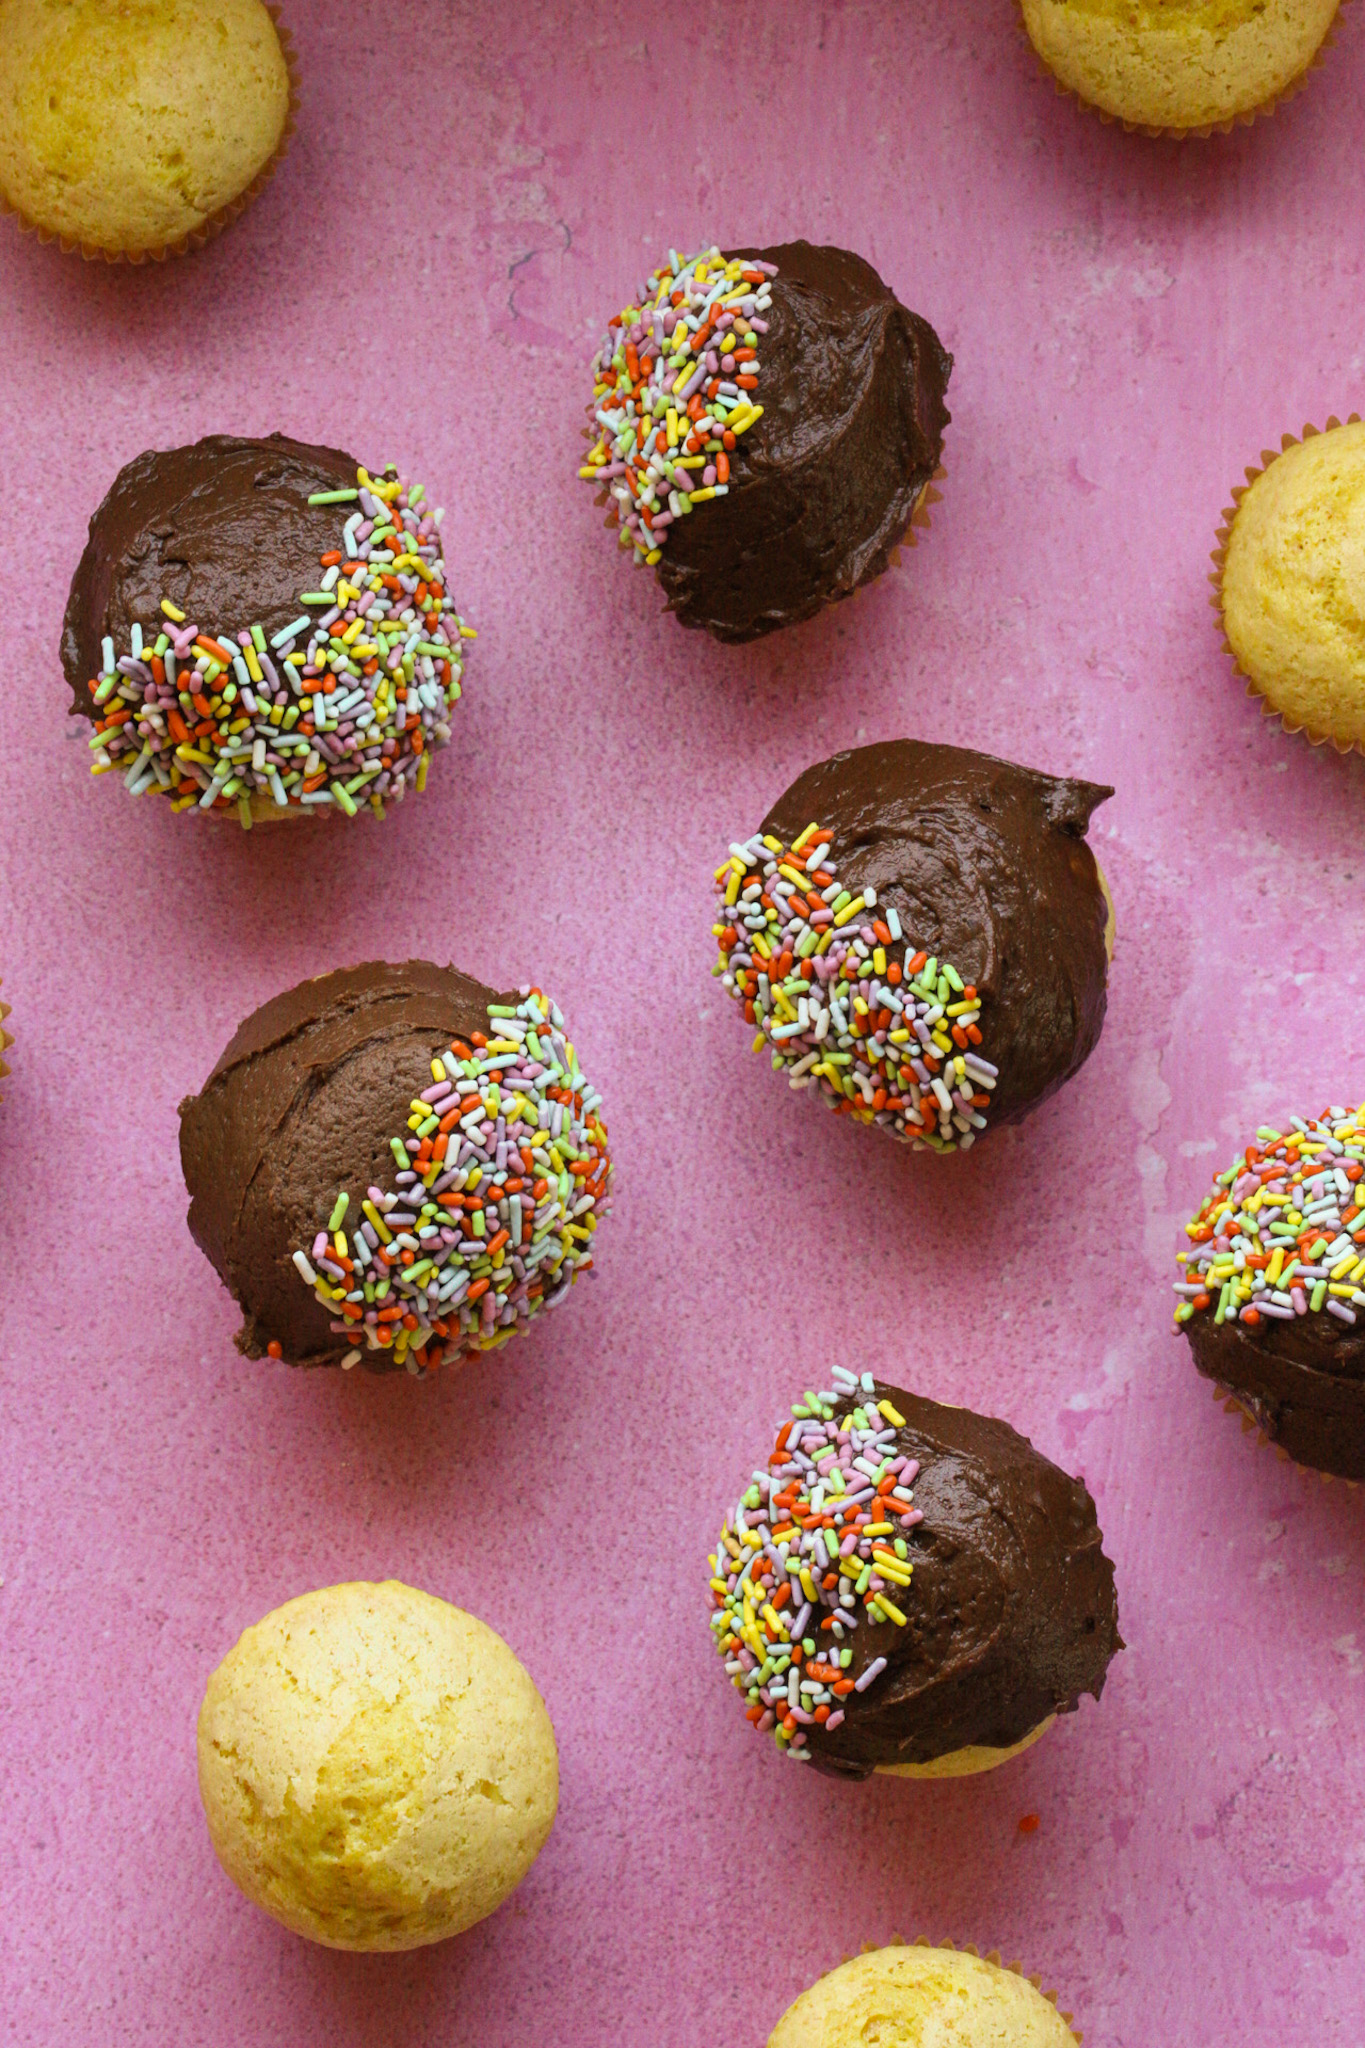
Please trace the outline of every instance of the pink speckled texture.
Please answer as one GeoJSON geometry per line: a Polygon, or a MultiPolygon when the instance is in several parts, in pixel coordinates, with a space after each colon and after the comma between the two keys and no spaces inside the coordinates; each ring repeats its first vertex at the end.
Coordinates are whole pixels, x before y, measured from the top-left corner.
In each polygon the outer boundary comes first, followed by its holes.
{"type": "Polygon", "coordinates": [[[7,596],[0,613],[0,967],[18,1038],[0,1117],[0,1291],[5,1515],[0,1554],[6,1820],[1,2034],[23,2044],[228,2048],[756,2048],[796,1992],[858,1943],[927,1932],[1018,1954],[1060,1988],[1094,2048],[1360,2042],[1365,2033],[1364,1497],[1278,1462],[1217,1409],[1169,1330],[1171,1253],[1209,1172],[1263,1119],[1365,1092],[1365,978],[1360,963],[1365,763],[1312,750],[1258,718],[1220,652],[1204,574],[1227,489],[1266,445],[1365,397],[1359,149],[1365,22],[1353,7],[1312,90],[1270,121],[1207,145],[1165,146],[1100,125],[1041,81],[1007,0],[755,0],[744,10],[558,0],[503,17],[455,0],[288,0],[307,92],[295,147],[260,204],[203,255],[144,273],[83,267],[0,222],[0,369],[7,596]],[[187,1235],[175,1116],[245,1012],[292,980],[365,957],[419,953],[553,989],[604,1092],[620,1180],[596,1278],[530,1339],[435,1387],[249,1365],[233,1352],[234,1308],[187,1235]],[[88,515],[121,464],[148,444],[278,428],[408,464],[441,502],[456,594],[480,629],[454,754],[388,825],[242,837],[91,785],[56,660],[60,614],[88,515]],[[1027,1124],[948,1164],[912,1157],[785,1094],[710,979],[710,868],[803,766],[843,745],[910,731],[1118,785],[1093,834],[1119,906],[1108,1028],[1083,1074],[1027,1124]],[[1018,1764],[976,1783],[838,1787],[784,1763],[750,1732],[710,1652],[703,1552],[783,1405],[836,1359],[1008,1418],[1092,1487],[1117,1571],[1127,1648],[1104,1692],[1018,1764]],[[806,235],[861,249],[956,352],[946,495],[926,544],[856,602],[794,633],[734,651],[682,632],[616,552],[575,470],[587,357],[601,323],[667,245],[806,235]],[[238,1897],[212,1858],[194,1783],[193,1722],[207,1674],[248,1622],[309,1586],[393,1573],[466,1606],[502,1631],[541,1685],[562,1743],[563,1806],[540,1863],[500,1913],[456,1942],[397,1958],[346,1957],[294,1940],[238,1897]]]}

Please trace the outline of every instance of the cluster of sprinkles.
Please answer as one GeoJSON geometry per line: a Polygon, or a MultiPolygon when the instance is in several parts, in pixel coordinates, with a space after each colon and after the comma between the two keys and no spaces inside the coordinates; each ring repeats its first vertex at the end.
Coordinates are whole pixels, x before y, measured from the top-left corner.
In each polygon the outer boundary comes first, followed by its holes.
{"type": "Polygon", "coordinates": [[[342,1191],[310,1251],[293,1254],[298,1273],[333,1316],[332,1331],[353,1340],[343,1365],[359,1363],[363,1347],[387,1350],[419,1378],[435,1370],[444,1358],[496,1349],[542,1310],[555,1307],[592,1263],[591,1243],[599,1218],[609,1212],[612,1169],[598,1095],[582,1074],[559,1009],[537,989],[527,987],[516,1007],[489,1005],[491,1036],[477,1032],[431,1062],[432,1085],[412,1102],[406,1137],[389,1140],[397,1168],[393,1191],[371,1185],[348,1237],[349,1192],[342,1191]]]}
{"type": "Polygon", "coordinates": [[[1213,1190],[1185,1231],[1194,1248],[1177,1256],[1185,1271],[1174,1290],[1181,1298],[1174,1312],[1177,1326],[1210,1309],[1217,1324],[1235,1320],[1253,1328],[1267,1320],[1287,1320],[1324,1311],[1346,1325],[1355,1325],[1365,1293],[1365,1107],[1352,1110],[1333,1105],[1312,1122],[1293,1116],[1285,1134],[1263,1126],[1240,1160],[1215,1178],[1213,1190]]]}
{"type": "Polygon", "coordinates": [[[154,635],[134,623],[125,653],[104,637],[101,674],[90,683],[96,714],[93,773],[121,772],[130,794],[165,794],[173,809],[236,810],[244,827],[252,825],[252,804],[337,808],[352,817],[364,803],[382,817],[386,798],[401,800],[410,784],[424,789],[430,753],[450,742],[450,715],[461,694],[462,640],[472,637],[449,597],[439,535],[442,512],[426,506],[423,486],[410,484],[391,467],[377,480],[361,467],[356,488],[322,491],[308,498],[309,506],[355,504],[336,548],[321,556],[319,587],[299,595],[300,616],[268,641],[260,623],[227,634],[202,628],[166,597],[154,635]]]}
{"type": "Polygon", "coordinates": [[[618,507],[621,545],[632,544],[637,562],[657,563],[670,525],[698,504],[729,492],[731,452],[764,411],[751,397],[759,383],[759,351],[776,265],[728,260],[715,246],[687,259],[674,250],[641,288],[638,301],[613,318],[593,365],[595,384],[590,414],[597,439],[579,476],[608,488],[618,507]]]}
{"type": "Polygon", "coordinates": [[[734,1686],[747,1697],[747,1719],[797,1759],[804,1757],[808,1727],[836,1730],[844,1720],[850,1695],[867,1691],[887,1666],[885,1655],[862,1656],[854,1676],[856,1631],[884,1627],[906,1626],[902,1601],[913,1577],[905,1534],[923,1519],[912,1498],[918,1463],[896,1451],[897,1432],[905,1421],[888,1399],[877,1400],[874,1377],[833,1369],[837,1390],[805,1394],[779,1432],[766,1471],[756,1471],[711,1557],[712,1633],[734,1686]]]}
{"type": "Polygon", "coordinates": [[[790,847],[764,833],[735,845],[715,878],[723,889],[713,930],[721,951],[714,971],[758,1030],[753,1049],[770,1046],[774,1069],[786,1069],[793,1089],[816,1085],[835,1111],[885,1127],[904,1142],[942,1152],[970,1147],[983,1127],[999,1070],[981,1056],[980,998],[952,965],[910,945],[893,906],[879,914],[875,889],[852,890],[839,884],[831,832],[811,823],[790,847]]]}

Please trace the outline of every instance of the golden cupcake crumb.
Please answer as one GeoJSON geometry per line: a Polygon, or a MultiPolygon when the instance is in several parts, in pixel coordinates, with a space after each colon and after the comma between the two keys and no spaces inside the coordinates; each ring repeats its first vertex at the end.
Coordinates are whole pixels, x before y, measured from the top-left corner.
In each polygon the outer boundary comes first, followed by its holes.
{"type": "Polygon", "coordinates": [[[246,1631],[209,1681],[198,1724],[199,1782],[210,1835],[223,1867],[249,1899],[295,1932],[330,1947],[371,1951],[409,1949],[454,1935],[491,1913],[525,1876],[551,1830],[558,1801],[557,1751],[548,1714],[528,1674],[501,1638],[478,1620],[428,1594],[393,1582],[334,1586],[292,1600],[246,1631]]]}
{"type": "Polygon", "coordinates": [[[166,251],[205,231],[267,168],[285,136],[292,94],[288,67],[274,21],[261,0],[0,0],[0,195],[30,226],[93,253],[134,257],[166,251]]]}
{"type": "Polygon", "coordinates": [[[835,1969],[800,1996],[771,2034],[767,2048],[919,2048],[1076,2048],[1077,2037],[1051,1999],[1020,1973],[966,1950],[916,1945],[870,1950],[835,1969]]]}
{"type": "Polygon", "coordinates": [[[1331,739],[1342,749],[1365,745],[1365,423],[1354,421],[1288,444],[1241,493],[1227,533],[1221,580],[1221,607],[1229,649],[1253,687],[1290,730],[1304,729],[1313,740],[1331,739]]]}
{"type": "Polygon", "coordinates": [[[1021,0],[1026,29],[1041,59],[1062,85],[1106,114],[1135,126],[1175,132],[1206,131],[1268,108],[1301,80],[1324,44],[1341,0],[1021,0]]]}

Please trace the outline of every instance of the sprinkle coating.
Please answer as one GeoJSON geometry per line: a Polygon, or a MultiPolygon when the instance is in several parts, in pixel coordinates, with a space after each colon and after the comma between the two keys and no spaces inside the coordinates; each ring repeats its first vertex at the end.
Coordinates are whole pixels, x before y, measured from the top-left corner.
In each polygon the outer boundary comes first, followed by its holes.
{"type": "Polygon", "coordinates": [[[599,1219],[609,1213],[613,1169],[598,1096],[579,1067],[559,1009],[536,988],[525,988],[516,1007],[490,1005],[490,1036],[477,1032],[431,1062],[432,1085],[412,1102],[405,1135],[389,1139],[396,1166],[393,1189],[371,1186],[357,1205],[343,1189],[308,1250],[293,1253],[299,1276],[334,1317],[330,1328],[356,1345],[343,1364],[358,1364],[364,1350],[386,1349],[416,1377],[430,1375],[444,1360],[495,1349],[563,1299],[574,1282],[592,1267],[592,1241],[599,1219]]]}
{"type": "Polygon", "coordinates": [[[717,246],[685,259],[675,250],[649,276],[634,302],[613,318],[593,363],[594,389],[589,414],[595,443],[578,475],[606,487],[618,510],[620,544],[633,546],[636,563],[657,563],[672,523],[730,488],[730,457],[739,439],[764,413],[753,397],[760,379],[759,353],[776,265],[725,259],[717,246]]]}
{"type": "Polygon", "coordinates": [[[1284,1134],[1263,1126],[1237,1162],[1215,1177],[1213,1189],[1185,1230],[1193,1248],[1177,1256],[1184,1270],[1176,1286],[1175,1325],[1211,1311],[1215,1324],[1236,1320],[1253,1330],[1264,1322],[1324,1313],[1353,1326],[1365,1301],[1365,1104],[1354,1110],[1333,1106],[1311,1121],[1292,1116],[1284,1134]]]}
{"type": "Polygon", "coordinates": [[[390,469],[378,480],[361,467],[354,490],[319,492],[308,502],[348,507],[336,548],[320,558],[316,590],[299,593],[300,616],[268,643],[261,625],[200,627],[166,597],[151,633],[136,624],[122,653],[105,637],[100,674],[89,683],[96,710],[92,773],[120,772],[131,795],[165,794],[174,810],[236,811],[244,828],[253,823],[253,803],[277,808],[334,808],[352,817],[363,804],[382,817],[385,800],[425,786],[430,753],[451,741],[450,715],[461,694],[464,640],[473,637],[448,592],[439,534],[440,515],[424,505],[424,491],[390,469]]]}
{"type": "Polygon", "coordinates": [[[748,1721],[792,1756],[803,1760],[809,1726],[840,1727],[851,1695],[867,1691],[886,1668],[886,1657],[875,1653],[879,1630],[902,1627],[913,1574],[905,1536],[924,1518],[912,1501],[918,1462],[895,1452],[896,1432],[905,1422],[887,1399],[876,1403],[874,1378],[833,1368],[836,1390],[805,1394],[779,1432],[765,1471],[755,1473],[709,1559],[713,1641],[736,1688],[746,1696],[748,1721]]]}
{"type": "Polygon", "coordinates": [[[774,1069],[786,1070],[795,1089],[817,1085],[828,1106],[861,1122],[875,1123],[911,1146],[942,1152],[969,1148],[983,1129],[999,1070],[981,1055],[980,996],[952,967],[906,940],[894,907],[879,914],[875,889],[852,891],[839,884],[831,833],[813,822],[790,847],[762,832],[735,846],[715,878],[721,889],[713,931],[721,952],[714,972],[758,1031],[753,1048],[770,1047],[774,1069]]]}

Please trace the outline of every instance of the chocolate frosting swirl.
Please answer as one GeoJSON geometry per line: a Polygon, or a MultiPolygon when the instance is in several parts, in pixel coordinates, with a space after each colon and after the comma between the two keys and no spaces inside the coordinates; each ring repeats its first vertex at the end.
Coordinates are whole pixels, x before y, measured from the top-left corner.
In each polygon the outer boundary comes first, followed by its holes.
{"type": "Polygon", "coordinates": [[[948,414],[943,400],[953,363],[927,321],[903,307],[867,261],[847,251],[798,241],[761,249],[725,252],[778,265],[755,399],[765,409],[761,420],[736,442],[729,492],[672,525],[656,571],[670,607],[686,626],[704,627],[722,641],[745,642],[808,618],[883,573],[939,463],[948,414]]]}
{"type": "Polygon", "coordinates": [[[1200,1373],[1229,1390],[1267,1435],[1300,1464],[1345,1478],[1365,1479],[1365,1335],[1321,1312],[1286,1320],[1267,1320],[1254,1331],[1238,1320],[1217,1324],[1207,1312],[1182,1325],[1200,1373]]]}
{"type": "MultiPolygon", "coordinates": [[[[247,1357],[260,1358],[273,1340],[290,1363],[306,1366],[339,1366],[351,1343],[331,1333],[331,1314],[318,1302],[292,1263],[293,1252],[311,1244],[341,1189],[389,1184],[395,1170],[389,1139],[404,1132],[412,1099],[431,1084],[430,1061],[455,1039],[488,1029],[488,1005],[517,1002],[452,969],[412,960],[400,966],[373,962],[307,981],[264,1004],[241,1025],[201,1091],[180,1104],[182,1169],[191,1199],[188,1227],[242,1309],[244,1321],[235,1343],[247,1357]]],[[[370,1371],[397,1370],[388,1352],[365,1353],[370,1371]]]]}
{"type": "MultiPolygon", "coordinates": [[[[906,1419],[896,1434],[895,1452],[920,1461],[913,1497],[924,1518],[907,1536],[913,1585],[897,1599],[907,1617],[904,1628],[888,1622],[854,1631],[852,1678],[879,1656],[888,1664],[864,1693],[848,1694],[844,1722],[831,1734],[817,1724],[805,1730],[810,1760],[823,1772],[861,1780],[881,1764],[926,1763],[968,1746],[1010,1747],[1054,1714],[1075,1711],[1083,1694],[1100,1698],[1109,1661],[1120,1648],[1113,1566],[1104,1554],[1094,1503],[1082,1481],[1069,1477],[1005,1422],[936,1403],[879,1382],[874,1395],[906,1419]]],[[[851,1394],[836,1405],[843,1415],[867,1396],[851,1394]]]]}
{"type": "Polygon", "coordinates": [[[125,466],[90,521],[89,538],[71,586],[62,632],[62,662],[77,714],[95,716],[89,684],[100,670],[102,638],[110,634],[121,651],[135,622],[148,632],[159,622],[161,599],[168,598],[208,635],[231,633],[257,623],[272,637],[300,616],[299,596],[318,587],[320,556],[338,547],[348,507],[307,505],[310,494],[356,487],[358,462],[344,451],[299,443],[277,434],[261,440],[215,435],[170,451],[147,451],[125,466]]]}
{"type": "Polygon", "coordinates": [[[1106,1007],[1106,901],[1085,835],[1091,814],[1113,789],[1052,776],[965,749],[903,739],[846,752],[807,770],[773,806],[761,828],[788,844],[813,822],[833,832],[841,887],[875,887],[879,905],[896,908],[907,939],[950,962],[982,996],[983,1055],[1001,1070],[989,1113],[989,1127],[1021,1118],[1077,1071],[1098,1042],[1106,1007]]]}

